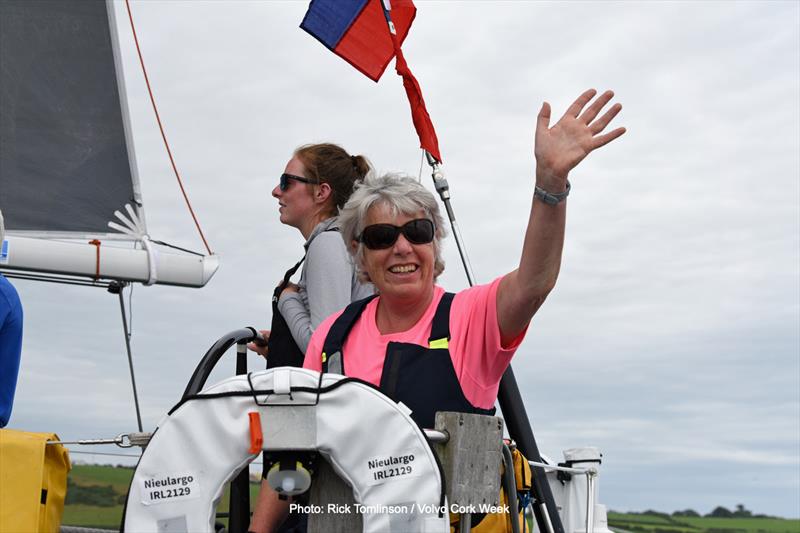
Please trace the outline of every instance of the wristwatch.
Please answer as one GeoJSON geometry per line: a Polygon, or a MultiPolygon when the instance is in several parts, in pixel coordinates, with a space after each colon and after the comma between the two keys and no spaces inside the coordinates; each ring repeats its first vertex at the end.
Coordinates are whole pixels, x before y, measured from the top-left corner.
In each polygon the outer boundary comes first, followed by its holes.
{"type": "Polygon", "coordinates": [[[535,186],[534,197],[538,198],[548,205],[556,205],[566,199],[570,192],[571,185],[568,179],[566,182],[566,190],[561,193],[551,193],[546,191],[539,186],[535,186]]]}

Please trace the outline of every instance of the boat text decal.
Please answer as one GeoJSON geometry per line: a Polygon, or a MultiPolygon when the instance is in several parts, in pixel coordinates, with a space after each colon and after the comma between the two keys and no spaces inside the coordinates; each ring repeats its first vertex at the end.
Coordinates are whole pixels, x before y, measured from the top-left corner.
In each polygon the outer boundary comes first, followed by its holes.
{"type": "Polygon", "coordinates": [[[172,503],[178,501],[187,500],[199,497],[200,493],[199,483],[195,475],[183,472],[184,473],[163,474],[155,476],[143,476],[139,479],[142,498],[142,504],[149,505],[163,503],[172,503]]]}
{"type": "Polygon", "coordinates": [[[412,452],[407,454],[391,455],[380,456],[367,459],[366,464],[368,472],[368,478],[367,483],[370,485],[375,485],[399,479],[403,479],[420,475],[421,466],[415,460],[415,456],[412,452]]]}

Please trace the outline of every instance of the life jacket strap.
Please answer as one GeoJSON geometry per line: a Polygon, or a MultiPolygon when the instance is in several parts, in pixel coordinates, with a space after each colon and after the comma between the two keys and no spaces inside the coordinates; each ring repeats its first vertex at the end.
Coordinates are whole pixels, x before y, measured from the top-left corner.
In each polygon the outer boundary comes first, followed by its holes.
{"type": "Polygon", "coordinates": [[[449,347],[450,331],[450,310],[455,293],[446,292],[442,297],[437,307],[434,317],[432,321],[431,332],[429,339],[429,349],[446,349],[449,347]]]}
{"type": "MultiPolygon", "coordinates": [[[[368,303],[378,295],[372,295],[368,297],[349,304],[338,318],[333,323],[324,341],[321,359],[323,372],[333,372],[344,374],[343,362],[340,354],[337,358],[337,369],[329,367],[332,355],[343,353],[343,345],[350,331],[368,303]]],[[[449,345],[450,333],[450,310],[455,294],[447,292],[442,297],[437,307],[432,323],[429,345],[429,349],[447,349],[449,345]]]]}
{"type": "MultiPolygon", "coordinates": [[[[363,299],[350,303],[332,325],[327,335],[323,344],[322,357],[322,372],[329,372],[328,366],[330,361],[329,353],[331,355],[342,352],[343,345],[348,334],[368,303],[378,295],[373,294],[363,299]]],[[[343,374],[343,364],[341,371],[336,373],[343,374]]]]}

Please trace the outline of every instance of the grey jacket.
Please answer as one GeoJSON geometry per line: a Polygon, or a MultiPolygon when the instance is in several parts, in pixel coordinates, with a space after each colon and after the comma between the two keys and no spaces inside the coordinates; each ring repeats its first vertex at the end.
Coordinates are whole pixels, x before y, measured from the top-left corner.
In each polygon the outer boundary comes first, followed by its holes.
{"type": "Polygon", "coordinates": [[[332,217],[318,224],[314,229],[305,244],[306,258],[302,266],[301,276],[297,284],[299,288],[298,292],[284,293],[279,300],[278,309],[285,320],[298,347],[305,352],[313,332],[320,323],[330,315],[342,309],[351,302],[371,295],[374,291],[373,284],[363,284],[358,281],[352,258],[348,252],[341,235],[338,231],[325,231],[337,225],[337,217],[332,217]]]}

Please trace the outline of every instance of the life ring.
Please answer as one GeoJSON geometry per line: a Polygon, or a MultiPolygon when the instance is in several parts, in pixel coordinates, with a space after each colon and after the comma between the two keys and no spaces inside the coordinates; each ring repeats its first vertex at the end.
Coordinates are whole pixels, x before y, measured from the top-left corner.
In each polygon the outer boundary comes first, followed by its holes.
{"type": "Polygon", "coordinates": [[[314,449],[329,462],[340,477],[352,488],[355,502],[363,507],[363,532],[390,531],[448,532],[449,523],[440,468],[423,432],[409,416],[407,408],[386,397],[370,384],[342,376],[295,368],[282,367],[227,379],[181,401],[160,423],[135,470],[128,495],[123,523],[123,531],[139,533],[154,532],[213,532],[216,507],[226,484],[260,454],[250,452],[251,437],[248,412],[259,412],[263,430],[263,450],[314,449]]]}

